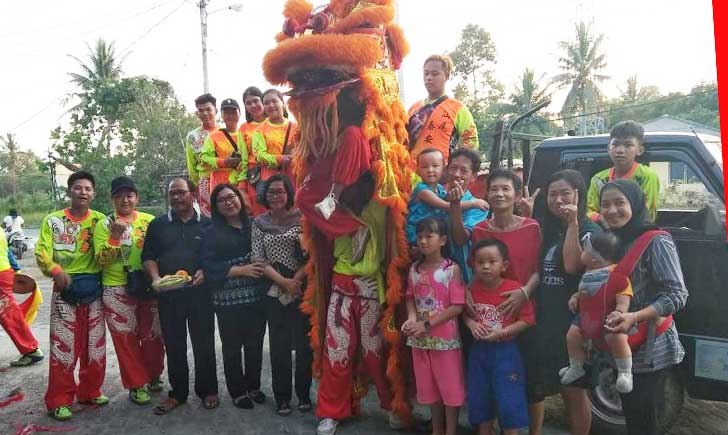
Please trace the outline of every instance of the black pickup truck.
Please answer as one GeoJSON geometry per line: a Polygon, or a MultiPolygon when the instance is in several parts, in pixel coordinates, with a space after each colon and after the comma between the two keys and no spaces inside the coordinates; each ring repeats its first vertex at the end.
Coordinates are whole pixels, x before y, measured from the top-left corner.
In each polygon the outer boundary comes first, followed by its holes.
{"type": "MultiPolygon", "coordinates": [[[[728,244],[726,236],[726,222],[723,165],[719,138],[685,133],[647,133],[645,137],[646,151],[639,161],[657,171],[661,185],[657,224],[671,233],[676,243],[689,296],[687,306],[676,315],[677,328],[687,353],[684,360],[664,387],[661,421],[665,428],[670,426],[679,413],[686,392],[692,398],[728,402],[728,244]]],[[[567,136],[547,139],[536,146],[530,159],[531,165],[527,182],[531,192],[544,187],[550,175],[557,170],[568,168],[580,171],[588,182],[593,175],[611,165],[607,152],[608,134],[583,137],[567,136]]],[[[608,433],[619,432],[624,423],[619,396],[614,388],[613,362],[607,355],[597,356],[594,385],[591,395],[594,420],[593,433],[608,433]]],[[[535,204],[537,214],[543,211],[545,195],[540,195],[535,204]]]]}

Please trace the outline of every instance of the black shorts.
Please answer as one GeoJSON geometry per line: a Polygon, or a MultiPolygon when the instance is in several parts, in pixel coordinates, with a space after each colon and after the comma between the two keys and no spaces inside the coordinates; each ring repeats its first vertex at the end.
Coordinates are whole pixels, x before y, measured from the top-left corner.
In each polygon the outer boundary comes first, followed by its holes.
{"type": "Polygon", "coordinates": [[[519,335],[517,340],[526,372],[526,386],[527,400],[529,405],[541,402],[546,398],[544,384],[544,379],[540,355],[541,353],[542,340],[540,340],[538,324],[527,329],[519,335]]]}

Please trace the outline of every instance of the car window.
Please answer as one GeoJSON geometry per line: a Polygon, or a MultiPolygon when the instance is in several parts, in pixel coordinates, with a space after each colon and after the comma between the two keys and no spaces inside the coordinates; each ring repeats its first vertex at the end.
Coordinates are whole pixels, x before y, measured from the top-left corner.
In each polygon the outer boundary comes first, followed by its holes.
{"type": "Polygon", "coordinates": [[[710,192],[690,161],[672,158],[660,158],[650,161],[649,165],[657,174],[660,181],[660,194],[658,200],[658,210],[674,210],[697,211],[702,209],[711,204],[721,211],[725,211],[725,206],[718,196],[710,192]]]}

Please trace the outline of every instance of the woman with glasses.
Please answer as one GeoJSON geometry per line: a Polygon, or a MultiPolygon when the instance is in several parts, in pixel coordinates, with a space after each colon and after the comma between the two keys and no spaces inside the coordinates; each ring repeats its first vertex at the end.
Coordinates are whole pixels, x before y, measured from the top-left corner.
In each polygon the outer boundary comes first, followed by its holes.
{"type": "Polygon", "coordinates": [[[265,289],[263,280],[264,268],[263,263],[251,260],[251,228],[242,195],[237,188],[229,184],[220,184],[211,193],[212,224],[203,232],[202,265],[208,287],[212,292],[212,299],[218,322],[219,333],[222,344],[222,355],[227,388],[235,406],[244,409],[253,409],[254,403],[263,403],[266,397],[260,390],[263,341],[266,323],[264,305],[265,289]],[[242,362],[241,348],[245,353],[245,369],[242,362]]]}
{"type": "Polygon", "coordinates": [[[273,390],[277,406],[277,413],[282,416],[290,415],[292,411],[290,405],[292,393],[292,364],[291,351],[296,350],[295,385],[299,411],[303,412],[311,410],[310,396],[312,354],[307,333],[310,329],[309,319],[299,308],[305,277],[304,265],[306,260],[300,244],[301,230],[301,212],[297,209],[293,209],[293,189],[287,177],[277,174],[268,179],[263,188],[263,204],[268,211],[254,219],[252,229],[252,259],[264,263],[264,276],[271,281],[266,300],[273,390]]]}

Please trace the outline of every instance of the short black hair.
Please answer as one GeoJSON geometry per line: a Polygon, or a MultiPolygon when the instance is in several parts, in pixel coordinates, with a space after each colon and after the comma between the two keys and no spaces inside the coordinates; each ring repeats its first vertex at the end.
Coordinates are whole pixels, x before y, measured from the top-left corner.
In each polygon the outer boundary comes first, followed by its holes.
{"type": "Polygon", "coordinates": [[[482,239],[475,243],[471,250],[471,257],[475,258],[476,253],[481,249],[494,246],[497,248],[502,257],[504,261],[509,261],[509,252],[508,248],[506,244],[500,240],[495,238],[486,238],[482,239]]]}
{"type": "Polygon", "coordinates": [[[611,263],[616,263],[619,259],[619,251],[620,245],[619,238],[614,234],[610,232],[601,232],[601,233],[590,235],[590,242],[593,249],[603,258],[611,263]]]}
{"type": "Polygon", "coordinates": [[[444,155],[441,150],[434,148],[426,148],[419,153],[417,157],[417,163],[419,162],[419,158],[424,155],[434,153],[438,153],[442,156],[444,161],[444,155]]]}
{"type": "Polygon", "coordinates": [[[184,181],[189,191],[194,193],[195,192],[195,188],[194,184],[189,178],[180,176],[179,176],[171,178],[169,182],[168,187],[169,189],[169,184],[170,184],[175,181],[179,180],[184,181]]]}
{"type": "Polygon", "coordinates": [[[292,209],[294,202],[294,191],[291,183],[288,177],[284,175],[280,174],[275,174],[268,179],[264,183],[262,195],[259,202],[266,208],[270,210],[270,205],[267,199],[267,193],[272,183],[279,181],[283,183],[287,198],[286,205],[286,209],[292,209]]]}
{"type": "Polygon", "coordinates": [[[473,174],[477,174],[479,170],[481,162],[480,155],[476,152],[467,148],[458,148],[451,152],[449,158],[448,164],[456,158],[463,156],[467,158],[471,161],[471,166],[473,174]]]}
{"type": "Polygon", "coordinates": [[[521,178],[512,170],[504,168],[495,168],[489,175],[486,182],[486,190],[489,189],[491,181],[500,178],[510,180],[513,186],[514,190],[520,193],[523,188],[523,182],[521,178]]]}
{"type": "Polygon", "coordinates": [[[633,137],[637,139],[640,145],[644,140],[644,130],[643,126],[639,123],[635,121],[631,120],[627,120],[621,122],[617,124],[611,129],[610,134],[610,139],[628,139],[633,137]]]}
{"type": "Polygon", "coordinates": [[[207,103],[211,103],[214,107],[217,107],[216,102],[216,98],[209,93],[206,93],[199,96],[194,100],[195,106],[199,106],[207,103]]]}
{"type": "Polygon", "coordinates": [[[79,180],[84,179],[89,180],[95,189],[95,177],[89,172],[81,170],[82,171],[77,171],[70,175],[67,181],[67,186],[69,190],[70,190],[74,183],[79,180]]]}

